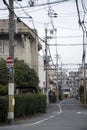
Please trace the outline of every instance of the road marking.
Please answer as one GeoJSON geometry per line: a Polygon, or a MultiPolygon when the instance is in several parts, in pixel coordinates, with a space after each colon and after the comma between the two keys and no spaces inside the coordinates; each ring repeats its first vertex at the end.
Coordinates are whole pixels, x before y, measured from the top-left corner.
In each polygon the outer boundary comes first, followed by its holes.
{"type": "Polygon", "coordinates": [[[81,114],[81,112],[77,112],[77,114],[81,114]]]}
{"type": "Polygon", "coordinates": [[[58,115],[62,113],[61,105],[59,104],[57,104],[59,108],[59,112],[56,112],[56,113],[52,115],[47,118],[45,118],[39,121],[32,123],[28,124],[30,123],[26,124],[18,125],[7,126],[4,126],[0,127],[1,128],[14,128],[27,126],[32,126],[46,121],[47,120],[51,119],[58,115]]]}
{"type": "Polygon", "coordinates": [[[87,115],[87,112],[77,112],[77,114],[83,114],[87,115]]]}
{"type": "Polygon", "coordinates": [[[60,104],[56,104],[59,106],[59,111],[62,112],[62,109],[60,104]]]}

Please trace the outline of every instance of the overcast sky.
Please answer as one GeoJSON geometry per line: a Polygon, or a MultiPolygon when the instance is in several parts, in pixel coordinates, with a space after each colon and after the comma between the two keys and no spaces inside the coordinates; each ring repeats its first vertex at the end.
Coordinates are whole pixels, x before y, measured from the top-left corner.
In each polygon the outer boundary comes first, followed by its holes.
{"type": "MultiPolygon", "coordinates": [[[[50,6],[52,12],[57,13],[57,18],[53,18],[53,24],[54,26],[57,30],[57,35],[56,33],[57,39],[52,40],[48,41],[48,44],[59,44],[57,47],[58,53],[60,57],[59,62],[61,62],[64,64],[68,64],[73,63],[77,64],[82,63],[82,56],[83,46],[78,44],[83,44],[82,31],[82,30],[78,23],[78,18],[76,6],[75,0],[68,0],[70,1],[60,3],[52,4],[50,6]],[[74,45],[75,44],[77,45],[74,45]]],[[[31,19],[27,18],[27,19],[22,18],[22,19],[26,24],[32,28],[36,28],[40,37],[43,39],[45,36],[45,28],[50,29],[52,29],[50,17],[49,19],[48,14],[49,8],[47,5],[41,6],[36,6],[36,5],[45,3],[48,1],[46,0],[39,0],[35,2],[35,7],[31,7],[19,9],[15,10],[17,16],[22,17],[29,17],[29,15],[33,18],[31,19]],[[32,21],[33,19],[33,23],[32,21]]],[[[28,5],[28,1],[30,0],[22,0],[22,2],[17,2],[19,3],[14,2],[15,4],[15,6],[21,7],[22,6],[23,7],[28,5]],[[20,5],[18,4],[21,4],[21,6],[20,5]]],[[[50,46],[50,49],[52,57],[54,60],[55,62],[56,48],[55,46],[50,46]]],[[[1,9],[0,14],[0,18],[8,18],[8,14],[6,10],[2,11],[1,9]]],[[[0,9],[5,8],[7,7],[1,1],[1,5],[0,9]]],[[[83,17],[82,8],[80,8],[82,19],[83,17]]],[[[87,0],[83,0],[85,4],[85,8],[87,4],[87,0]]],[[[50,0],[50,2],[59,1],[57,0],[50,0]]],[[[66,66],[69,68],[74,68],[71,66],[66,66]]],[[[45,44],[41,42],[41,43],[43,46],[43,48],[45,44]]],[[[76,68],[77,68],[77,66],[73,66],[76,68]]],[[[8,0],[7,1],[8,3],[8,0]]],[[[80,3],[80,0],[79,1],[80,3]]]]}

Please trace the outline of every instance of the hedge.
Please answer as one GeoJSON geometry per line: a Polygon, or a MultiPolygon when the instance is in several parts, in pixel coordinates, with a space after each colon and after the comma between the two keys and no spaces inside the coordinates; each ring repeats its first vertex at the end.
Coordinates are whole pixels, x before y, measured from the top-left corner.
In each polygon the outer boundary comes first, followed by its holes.
{"type": "Polygon", "coordinates": [[[0,124],[2,122],[6,122],[7,121],[7,117],[8,107],[8,97],[6,96],[1,96],[0,99],[0,124]]]}
{"type": "MultiPolygon", "coordinates": [[[[46,111],[46,95],[38,94],[28,94],[24,95],[26,94],[23,94],[19,95],[15,95],[15,101],[14,114],[15,118],[29,116],[29,115],[33,115],[37,113],[45,113],[46,111]]],[[[4,97],[0,97],[0,124],[1,122],[5,122],[7,121],[8,107],[8,97],[6,96],[2,96],[4,97]]]]}

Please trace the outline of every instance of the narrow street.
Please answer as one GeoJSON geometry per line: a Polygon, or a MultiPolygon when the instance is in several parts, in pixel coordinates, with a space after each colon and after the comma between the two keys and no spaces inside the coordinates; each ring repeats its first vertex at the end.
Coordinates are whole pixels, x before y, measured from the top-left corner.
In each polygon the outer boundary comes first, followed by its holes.
{"type": "Polygon", "coordinates": [[[87,130],[87,48],[87,0],[1,0],[0,3],[0,130],[87,130]],[[75,97],[77,96],[85,105],[81,104],[75,97]],[[56,99],[59,100],[65,99],[56,103],[54,103],[56,99]],[[48,101],[51,103],[47,104],[47,110],[46,108],[46,104],[48,101]]]}
{"type": "Polygon", "coordinates": [[[59,103],[61,104],[53,104],[49,105],[47,109],[47,113],[45,114],[38,115],[29,119],[18,121],[16,121],[14,125],[4,126],[0,127],[0,130],[37,130],[35,129],[40,130],[87,130],[87,108],[85,107],[81,104],[80,104],[78,100],[71,98],[72,99],[67,99],[62,101],[62,102],[59,103]]]}

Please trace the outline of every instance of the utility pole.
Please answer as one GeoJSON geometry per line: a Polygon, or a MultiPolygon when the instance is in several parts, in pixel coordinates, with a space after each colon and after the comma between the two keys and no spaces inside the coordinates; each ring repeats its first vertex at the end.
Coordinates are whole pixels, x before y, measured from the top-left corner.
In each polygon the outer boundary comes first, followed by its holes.
{"type": "Polygon", "coordinates": [[[84,92],[84,105],[86,105],[86,66],[85,62],[86,52],[86,48],[85,41],[86,35],[85,37],[86,33],[83,29],[83,56],[82,60],[83,64],[83,80],[84,92]]]}
{"type": "Polygon", "coordinates": [[[76,96],[77,91],[76,86],[76,73],[75,71],[73,79],[74,81],[74,93],[76,96]]]}
{"type": "Polygon", "coordinates": [[[14,106],[15,102],[14,97],[14,45],[13,47],[14,41],[14,11],[13,0],[9,0],[9,58],[10,56],[13,60],[13,64],[8,66],[10,67],[9,68],[13,67],[12,68],[12,73],[10,74],[9,75],[8,92],[9,103],[8,108],[9,106],[8,111],[8,122],[9,124],[13,124],[14,122],[14,106]]]}
{"type": "Polygon", "coordinates": [[[47,65],[48,67],[48,63],[47,52],[47,28],[45,28],[45,59],[46,61],[45,65],[46,73],[45,78],[46,86],[46,90],[47,100],[47,104],[49,102],[48,97],[48,74],[47,70],[48,72],[47,68],[48,69],[47,65]]]}
{"type": "Polygon", "coordinates": [[[56,88],[57,92],[57,102],[59,102],[59,89],[58,76],[58,60],[59,56],[58,56],[57,43],[57,35],[56,37],[57,33],[57,29],[54,29],[55,33],[55,37],[56,49],[56,78],[57,84],[56,88]]]}
{"type": "Polygon", "coordinates": [[[62,99],[62,97],[63,99],[62,94],[63,82],[63,73],[62,62],[61,63],[61,77],[60,75],[61,79],[61,83],[60,90],[60,96],[61,94],[60,98],[62,99]]]}
{"type": "Polygon", "coordinates": [[[59,88],[58,83],[58,57],[57,48],[57,44],[56,46],[56,72],[57,84],[57,100],[59,103],[59,89],[58,86],[59,88]]]}
{"type": "Polygon", "coordinates": [[[79,20],[79,24],[82,28],[83,34],[83,55],[82,59],[83,69],[83,79],[84,93],[84,105],[86,105],[86,74],[85,70],[86,72],[85,67],[86,67],[85,63],[86,51],[85,38],[87,39],[86,34],[87,30],[86,32],[86,27],[84,23],[85,23],[84,19],[85,21],[85,16],[83,20],[81,20],[81,18],[79,8],[79,3],[78,5],[79,0],[76,0],[76,4],[78,16],[79,20]]]}

